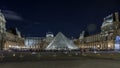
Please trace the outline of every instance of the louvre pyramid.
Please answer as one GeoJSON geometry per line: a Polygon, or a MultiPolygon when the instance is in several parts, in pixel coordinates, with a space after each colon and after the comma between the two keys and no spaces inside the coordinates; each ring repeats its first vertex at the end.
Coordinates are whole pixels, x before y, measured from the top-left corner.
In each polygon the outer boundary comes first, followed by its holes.
{"type": "Polygon", "coordinates": [[[60,50],[73,49],[78,49],[78,47],[74,45],[73,41],[67,38],[60,32],[59,32],[49,45],[46,47],[46,50],[60,50]]]}

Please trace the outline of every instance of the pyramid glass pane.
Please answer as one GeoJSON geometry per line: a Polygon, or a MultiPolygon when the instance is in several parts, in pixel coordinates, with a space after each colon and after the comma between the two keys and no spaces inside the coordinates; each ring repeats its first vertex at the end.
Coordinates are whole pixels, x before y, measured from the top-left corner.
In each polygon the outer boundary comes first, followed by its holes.
{"type": "Polygon", "coordinates": [[[74,45],[73,41],[68,39],[69,38],[66,38],[60,31],[53,40],[48,46],[46,49],[47,50],[60,50],[73,49],[78,49],[78,47],[74,45]]]}

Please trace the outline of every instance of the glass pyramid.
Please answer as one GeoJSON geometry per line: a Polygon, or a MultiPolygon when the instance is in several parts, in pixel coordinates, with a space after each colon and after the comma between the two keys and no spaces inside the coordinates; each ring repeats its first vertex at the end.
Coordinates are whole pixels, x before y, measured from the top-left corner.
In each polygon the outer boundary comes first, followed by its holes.
{"type": "Polygon", "coordinates": [[[46,50],[65,50],[70,49],[68,50],[74,49],[78,49],[78,47],[74,45],[73,41],[67,38],[60,32],[59,32],[49,45],[46,47],[46,50]]]}

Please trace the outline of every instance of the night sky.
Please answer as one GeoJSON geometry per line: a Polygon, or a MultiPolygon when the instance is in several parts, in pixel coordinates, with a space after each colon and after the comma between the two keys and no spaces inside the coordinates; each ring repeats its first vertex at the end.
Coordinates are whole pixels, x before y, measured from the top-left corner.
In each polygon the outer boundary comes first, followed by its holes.
{"type": "Polygon", "coordinates": [[[118,0],[77,0],[79,1],[73,0],[74,1],[68,0],[69,1],[65,0],[53,0],[55,1],[49,0],[38,0],[40,1],[34,0],[23,0],[25,1],[19,0],[21,1],[17,0],[0,0],[0,8],[6,17],[7,23],[6,27],[9,28],[13,27],[12,28],[16,27],[21,31],[24,36],[39,36],[44,37],[47,31],[48,32],[52,32],[56,35],[57,32],[61,32],[65,34],[67,37],[71,37],[72,36],[76,38],[78,38],[80,34],[83,30],[85,30],[91,34],[94,34],[100,32],[100,27],[102,24],[104,16],[105,17],[108,15],[117,11],[120,12],[120,1],[118,0]]]}

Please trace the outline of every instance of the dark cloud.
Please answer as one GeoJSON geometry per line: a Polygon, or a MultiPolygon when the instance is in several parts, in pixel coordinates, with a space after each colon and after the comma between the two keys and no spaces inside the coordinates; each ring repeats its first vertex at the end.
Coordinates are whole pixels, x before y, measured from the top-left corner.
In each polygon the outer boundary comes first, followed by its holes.
{"type": "Polygon", "coordinates": [[[89,24],[87,27],[88,32],[92,32],[96,31],[97,27],[97,25],[95,24],[89,24]]]}
{"type": "Polygon", "coordinates": [[[2,10],[3,13],[6,19],[10,20],[14,20],[21,21],[24,19],[15,12],[10,10],[2,10]]]}

